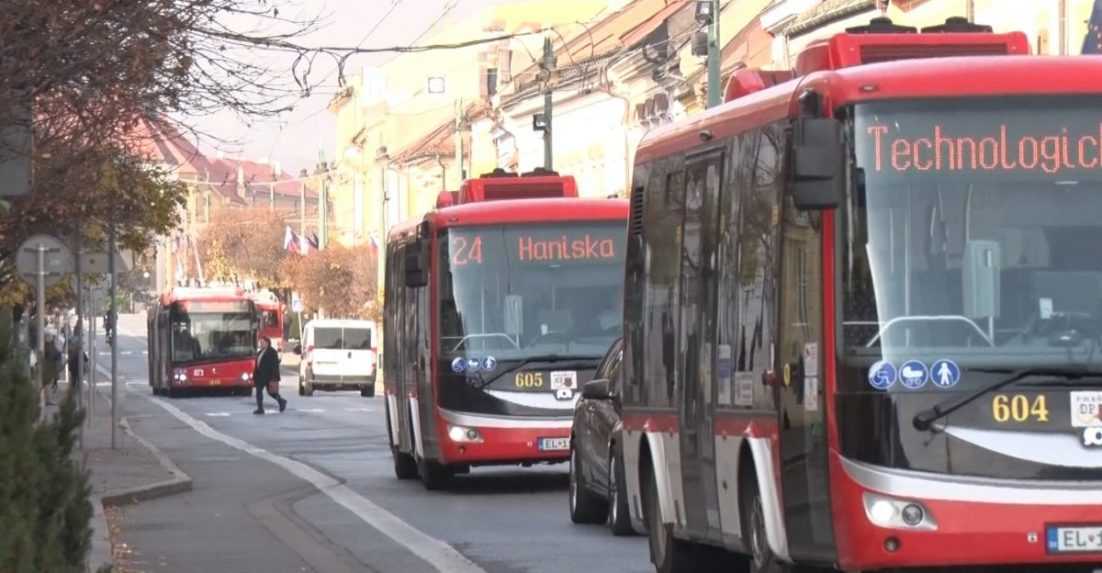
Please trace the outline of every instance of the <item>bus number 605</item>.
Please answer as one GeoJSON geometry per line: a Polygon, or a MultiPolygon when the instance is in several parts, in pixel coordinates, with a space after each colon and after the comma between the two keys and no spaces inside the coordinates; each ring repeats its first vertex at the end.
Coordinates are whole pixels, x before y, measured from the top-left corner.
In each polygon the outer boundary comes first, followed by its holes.
{"type": "Polygon", "coordinates": [[[520,372],[516,374],[515,381],[515,386],[518,388],[527,388],[531,389],[538,388],[542,388],[544,384],[544,377],[542,372],[520,372]]]}

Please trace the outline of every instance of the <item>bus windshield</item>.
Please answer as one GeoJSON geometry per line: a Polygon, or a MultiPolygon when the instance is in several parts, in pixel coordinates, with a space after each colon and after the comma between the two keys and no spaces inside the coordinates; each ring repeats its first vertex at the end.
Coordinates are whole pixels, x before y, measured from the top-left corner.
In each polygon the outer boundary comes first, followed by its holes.
{"type": "Polygon", "coordinates": [[[251,357],[256,353],[256,333],[255,320],[250,312],[221,313],[187,312],[178,309],[173,311],[172,322],[172,362],[182,363],[251,357]]]}
{"type": "MultiPolygon", "coordinates": [[[[856,105],[852,127],[856,172],[846,202],[842,249],[843,331],[845,351],[849,357],[896,361],[960,361],[960,368],[1015,368],[1071,365],[1096,367],[1102,359],[1102,211],[1102,108],[1085,99],[1002,98],[995,100],[876,102],[856,105]]],[[[942,379],[956,378],[957,374],[943,368],[942,379]]]]}
{"type": "Polygon", "coordinates": [[[444,232],[440,242],[441,351],[446,354],[489,353],[499,359],[521,359],[536,355],[555,354],[596,358],[602,356],[621,331],[625,222],[588,222],[550,225],[504,225],[454,228],[444,232]]]}

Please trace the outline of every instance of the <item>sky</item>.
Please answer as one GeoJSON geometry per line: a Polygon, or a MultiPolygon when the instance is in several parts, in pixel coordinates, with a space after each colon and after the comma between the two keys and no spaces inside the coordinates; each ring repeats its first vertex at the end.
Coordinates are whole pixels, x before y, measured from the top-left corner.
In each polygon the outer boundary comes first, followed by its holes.
{"type": "MultiPolygon", "coordinates": [[[[334,146],[335,126],[334,116],[325,108],[338,87],[336,63],[327,58],[318,58],[310,78],[326,80],[310,96],[294,102],[294,109],[277,118],[249,119],[225,111],[196,121],[200,132],[211,134],[213,138],[201,138],[199,143],[204,152],[257,161],[277,161],[285,172],[296,173],[302,168],[312,169],[323,152],[326,160],[331,160],[334,146]]],[[[322,23],[318,30],[295,41],[306,46],[327,45],[373,47],[409,45],[432,31],[437,31],[462,17],[489,5],[504,3],[509,0],[275,0],[272,4],[279,6],[283,14],[305,19],[320,17],[322,23]]],[[[289,78],[295,57],[285,54],[255,51],[248,57],[289,78]]],[[[366,66],[379,66],[393,58],[395,54],[366,54],[351,57],[346,66],[346,74],[352,74],[366,66]]]]}

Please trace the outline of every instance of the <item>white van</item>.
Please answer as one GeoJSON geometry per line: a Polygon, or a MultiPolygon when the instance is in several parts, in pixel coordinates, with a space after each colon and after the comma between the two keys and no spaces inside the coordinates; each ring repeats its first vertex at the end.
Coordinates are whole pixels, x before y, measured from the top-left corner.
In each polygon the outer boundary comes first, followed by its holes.
{"type": "Polygon", "coordinates": [[[301,353],[302,357],[299,374],[299,395],[311,396],[315,390],[347,390],[358,389],[364,397],[374,397],[377,360],[375,322],[365,320],[315,319],[305,325],[301,347],[295,347],[296,354],[301,353]]]}

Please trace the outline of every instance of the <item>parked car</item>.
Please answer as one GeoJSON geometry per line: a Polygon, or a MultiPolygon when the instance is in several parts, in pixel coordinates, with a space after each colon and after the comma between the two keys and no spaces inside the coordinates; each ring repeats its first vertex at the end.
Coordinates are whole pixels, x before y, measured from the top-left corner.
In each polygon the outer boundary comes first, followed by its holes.
{"type": "Polygon", "coordinates": [[[625,473],[619,438],[621,430],[621,364],[623,356],[622,339],[617,339],[599,364],[594,379],[584,385],[574,411],[570,445],[569,503],[571,519],[575,523],[606,523],[615,535],[630,535],[635,533],[631,524],[624,477],[625,473]]]}
{"type": "Polygon", "coordinates": [[[299,367],[299,395],[312,396],[315,390],[360,390],[361,396],[374,397],[377,367],[376,330],[374,321],[358,320],[315,319],[306,324],[303,331],[303,343],[293,350],[302,357],[299,367]]]}

